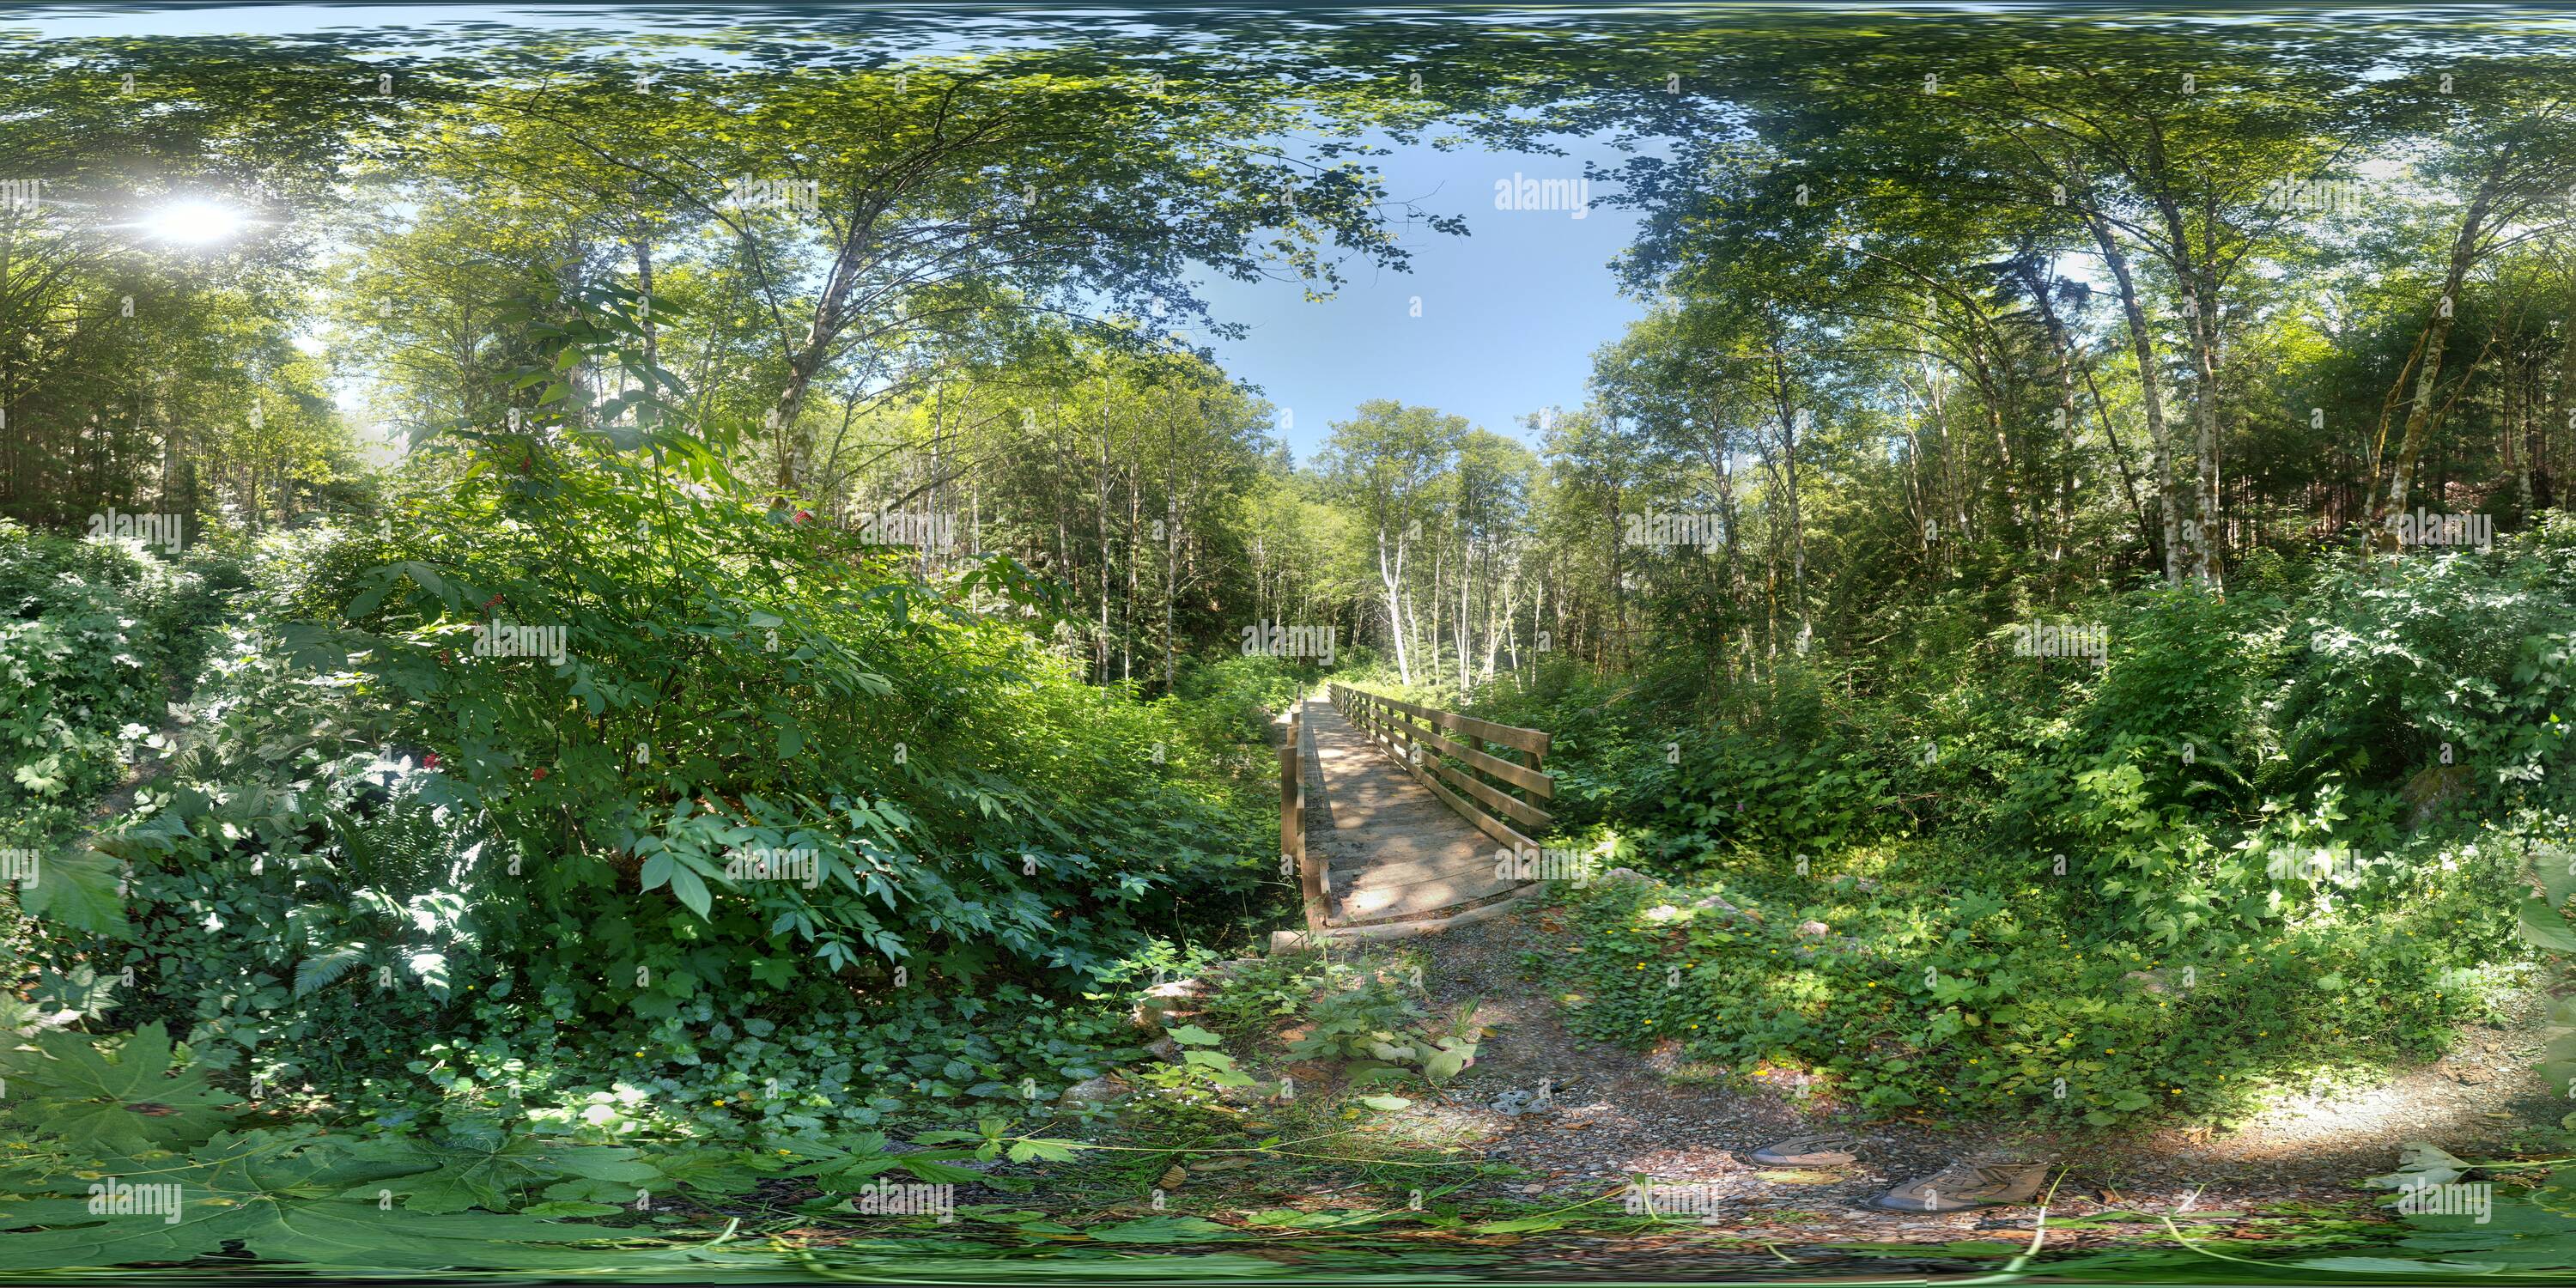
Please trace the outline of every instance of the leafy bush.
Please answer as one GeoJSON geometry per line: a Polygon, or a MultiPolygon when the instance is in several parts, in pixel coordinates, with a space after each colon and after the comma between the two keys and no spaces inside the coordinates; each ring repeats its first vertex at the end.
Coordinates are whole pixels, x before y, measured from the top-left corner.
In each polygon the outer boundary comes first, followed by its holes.
{"type": "Polygon", "coordinates": [[[154,556],[135,540],[78,540],[38,533],[0,518],[0,763],[10,770],[0,781],[0,844],[49,849],[95,798],[120,780],[135,749],[163,720],[163,705],[195,670],[226,597],[246,583],[236,560],[200,554],[176,563],[154,556]]]}
{"type": "MultiPolygon", "coordinates": [[[[417,1064],[467,1102],[497,1083],[534,1105],[649,1089],[652,1120],[734,1131],[811,1131],[958,1100],[1018,1102],[1098,1072],[1113,1035],[1078,993],[1107,986],[1169,932],[1226,936],[1274,916],[1263,787],[1229,772],[1243,742],[1244,696],[1282,687],[1259,667],[1219,668],[1201,697],[1150,704],[1089,687],[1022,627],[1052,611],[1051,587],[1002,557],[923,581],[909,559],[818,524],[727,473],[706,441],[672,432],[462,426],[413,458],[427,486],[367,532],[320,527],[261,550],[263,597],[209,668],[184,753],[106,848],[130,868],[131,936],[71,925],[47,953],[133,969],[132,1017],[184,1025],[212,1068],[343,1091],[417,1064]],[[1001,997],[1032,1025],[987,1038],[978,1019],[1001,997]],[[738,1094],[775,1078],[797,1093],[744,1111],[738,1094]]],[[[612,290],[589,299],[576,325],[520,321],[541,343],[539,377],[584,354],[614,364],[639,302],[612,290]]]]}
{"type": "Polygon", "coordinates": [[[2273,595],[2216,596],[2160,588],[2045,615],[2108,627],[2109,664],[2011,657],[1998,647],[1957,659],[1946,691],[1870,693],[1859,665],[1838,684],[1825,663],[1787,663],[1709,711],[1674,707],[1671,686],[1619,691],[1560,663],[1531,692],[1496,691],[1477,713],[1543,728],[1615,728],[1613,745],[1561,738],[1550,763],[1564,782],[1636,780],[1637,752],[1659,740],[1679,751],[1659,807],[1626,791],[1636,822],[1607,831],[1620,859],[1685,881],[1688,891],[1647,898],[1622,885],[1578,900],[1590,936],[1568,976],[1587,997],[1584,1025],[1607,1039],[1676,1041],[1739,1070],[1795,1066],[1868,1108],[2056,1114],[2105,1123],[2155,1109],[2232,1110],[2262,1081],[2334,1060],[2430,1053],[2457,1019],[2480,1013],[2518,949],[2499,899],[2524,851],[2568,805],[2565,734],[2576,526],[2556,519],[2496,552],[2272,570],[2273,595]],[[1643,910],[1716,892],[1777,910],[1761,922],[1700,914],[1639,922],[1643,910]],[[2197,984],[2153,993],[2131,971],[2188,972],[2197,984]],[[1810,917],[1836,927],[1832,940],[1800,939],[1790,928],[1810,917]]]}
{"type": "Polygon", "coordinates": [[[1352,1085],[1414,1072],[1436,1085],[1450,1080],[1474,1061],[1483,1034],[1475,1003],[1466,1003],[1438,1022],[1427,1022],[1426,1012],[1409,990],[1419,988],[1420,970],[1398,958],[1370,956],[1353,963],[1326,962],[1310,956],[1293,955],[1247,964],[1230,972],[1207,1006],[1207,1014],[1220,1025],[1256,1040],[1267,1039],[1284,1020],[1303,1030],[1283,1047],[1287,1056],[1347,1063],[1352,1085]]]}
{"type": "Polygon", "coordinates": [[[1599,1040],[1632,1046],[1677,1042],[1687,1058],[1715,1062],[1746,1076],[1793,1073],[1831,1100],[1872,1112],[2075,1119],[2101,1126],[2148,1112],[2234,1114],[2268,1085],[2297,1080],[2329,1060],[2430,1054],[2452,1023],[2486,1014],[2484,996],[2502,977],[2479,966],[2510,954],[2514,923],[2493,896],[2521,862],[2518,851],[2460,850],[2422,875],[2419,889],[2365,901],[2259,937],[2208,937],[2172,947],[2102,934],[2082,919],[2061,916],[2037,884],[1957,891],[1861,882],[1849,874],[1743,873],[1722,885],[1661,888],[1625,881],[1595,888],[1574,900],[1577,951],[1556,969],[1577,995],[1575,1027],[1599,1040]],[[1808,919],[1830,927],[1826,936],[1798,933],[1808,919]]]}
{"type": "Polygon", "coordinates": [[[1071,1157],[1075,1142],[1009,1135],[1006,1120],[985,1119],[972,1130],[923,1133],[903,1152],[877,1132],[807,1140],[792,1148],[750,1150],[623,1144],[582,1122],[549,1131],[525,1119],[463,1116],[400,1131],[259,1126],[247,1105],[209,1082],[208,1071],[156,1024],[117,1038],[59,1031],[0,1046],[0,1072],[11,1092],[0,1104],[0,1139],[12,1145],[0,1190],[18,1197],[0,1211],[0,1270],[190,1261],[212,1255],[381,1273],[386,1266],[598,1270],[655,1260],[558,1245],[652,1236],[652,1230],[557,1222],[553,1217],[630,1218],[674,1203],[741,1195],[769,1178],[792,1178],[830,1195],[858,1190],[894,1173],[936,1183],[1013,1184],[960,1165],[970,1161],[1060,1160],[1071,1157]],[[143,1221],[98,1203],[103,1191],[153,1203],[143,1221]]]}

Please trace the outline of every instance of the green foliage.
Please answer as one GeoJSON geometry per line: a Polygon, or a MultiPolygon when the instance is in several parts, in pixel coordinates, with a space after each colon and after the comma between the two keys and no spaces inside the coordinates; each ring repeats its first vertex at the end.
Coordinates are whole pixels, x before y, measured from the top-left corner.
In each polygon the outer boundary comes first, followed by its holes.
{"type": "Polygon", "coordinates": [[[34,1038],[32,1050],[0,1051],[0,1076],[18,1082],[17,1110],[73,1150],[126,1155],[210,1138],[240,1100],[211,1086],[200,1069],[174,1066],[173,1047],[164,1029],[158,1024],[144,1026],[110,1045],[74,1032],[41,1033],[34,1038]]]}
{"type": "Polygon", "coordinates": [[[1564,783],[1634,780],[1637,749],[1678,745],[1661,802],[1610,785],[1636,823],[1611,831],[1618,857],[1683,883],[1652,899],[1606,889],[1580,899],[1591,938],[1573,965],[1590,1031],[1621,1040],[1678,1039],[1700,1056],[1751,1073],[1770,1064],[1815,1074],[1829,1093],[1878,1111],[2043,1114],[2107,1123],[2150,1112],[2236,1113],[2265,1082],[2338,1060],[2379,1060],[2438,1051],[2452,1022],[2480,1014],[2516,952],[2514,912],[2497,899],[2530,846],[2565,832],[2566,607],[2576,596],[2560,522],[2496,552],[2278,571],[2279,597],[2151,590],[2068,615],[2104,623],[2108,661],[1963,656],[1952,692],[1821,702],[1799,666],[1701,716],[1692,691],[1639,682],[1620,691],[1559,667],[1548,685],[1499,690],[1477,713],[1540,727],[1619,730],[1625,747],[1561,737],[1549,761],[1564,783]],[[1676,922],[1636,922],[1644,908],[1715,894],[1767,910],[1761,922],[1695,909],[1676,922]],[[1834,927],[1825,942],[1793,933],[1808,918],[1834,927]]]}
{"type": "Polygon", "coordinates": [[[1284,966],[1248,969],[1230,977],[1208,1007],[1218,1019],[1270,1029],[1291,1014],[1304,1032],[1284,1048],[1297,1059],[1325,1059],[1350,1066],[1350,1081],[1357,1086],[1415,1071],[1437,1087],[1472,1065],[1485,1028],[1476,1021],[1476,1002],[1467,1002],[1433,1023],[1399,976],[1400,964],[1366,958],[1356,963],[1310,963],[1304,958],[1280,958],[1284,966]]]}
{"type": "Polygon", "coordinates": [[[1238,1069],[1234,1057],[1218,1049],[1220,1035],[1193,1025],[1183,1025],[1169,1030],[1167,1035],[1179,1049],[1180,1061],[1151,1065],[1140,1070],[1138,1077],[1154,1093],[1151,1102],[1156,1108],[1203,1109],[1219,1104],[1227,1090],[1254,1086],[1257,1080],[1238,1069]]]}
{"type": "MultiPolygon", "coordinates": [[[[1091,1077],[1111,1031],[1071,1009],[1053,1028],[979,1033],[997,999],[1043,1013],[1064,1004],[1065,986],[1102,985],[1171,925],[1217,930],[1262,916],[1250,896],[1269,885],[1259,780],[1243,780],[1253,709],[1294,685],[1264,659],[1208,668],[1194,693],[1149,705],[1084,685],[1018,627],[1017,614],[1048,612],[1054,588],[1000,556],[931,582],[886,550],[806,520],[729,475],[702,439],[661,431],[670,378],[638,366],[629,423],[548,433],[457,426],[421,458],[452,457],[461,485],[402,505],[373,535],[323,527],[269,544],[262,604],[210,666],[185,750],[104,848],[131,868],[131,934],[117,944],[67,937],[56,952],[104,954],[136,972],[135,1016],[185,1025],[213,1064],[279,1083],[314,1078],[340,1089],[409,1060],[429,1031],[443,1079],[477,1088],[494,1075],[540,1104],[592,1094],[597,1069],[625,1065],[700,1104],[775,1081],[800,1089],[792,1102],[762,1099],[762,1131],[869,1125],[898,1103],[1024,1099],[1023,1082],[1091,1077]],[[561,632],[559,657],[491,656],[495,629],[518,623],[561,632]],[[812,1050],[767,1052],[738,1031],[783,1020],[812,1050]],[[587,1053],[529,1077],[526,1058],[541,1033],[587,1053]],[[816,1015],[845,1015],[856,1034],[805,1029],[816,1015]]],[[[644,304],[634,293],[601,290],[563,317],[525,308],[506,324],[526,363],[506,398],[524,401],[574,359],[627,360],[644,304]]]]}
{"type": "Polygon", "coordinates": [[[603,1229],[487,1213],[441,1215],[328,1196],[386,1178],[397,1169],[310,1134],[256,1131],[218,1134],[186,1157],[105,1155],[96,1161],[109,1177],[178,1187],[174,1220],[98,1211],[95,1200],[78,1196],[88,1185],[66,1174],[41,1196],[0,1205],[0,1224],[14,1231],[0,1250],[0,1267],[18,1271],[195,1260],[234,1247],[259,1260],[316,1267],[440,1269],[471,1265],[572,1269],[600,1263],[598,1256],[540,1249],[614,1236],[603,1229]]]}
{"type": "Polygon", "coordinates": [[[659,1201],[741,1195],[765,1178],[807,1178],[827,1189],[853,1189],[888,1171],[948,1184],[983,1179],[959,1161],[1068,1160],[1076,1142],[1011,1134],[1006,1119],[984,1119],[973,1130],[924,1134],[903,1151],[877,1133],[806,1141],[794,1149],[657,1148],[538,1133],[525,1121],[470,1117],[412,1135],[242,1125],[247,1106],[208,1087],[207,1070],[151,1026],[119,1041],[58,1032],[0,1056],[9,1092],[0,1102],[0,1139],[15,1147],[0,1176],[0,1268],[17,1271],[191,1260],[221,1253],[310,1268],[439,1270],[460,1267],[628,1271],[689,1264],[678,1252],[610,1255],[565,1245],[633,1239],[651,1232],[542,1218],[651,1212],[659,1201]]]}
{"type": "Polygon", "coordinates": [[[2519,862],[2511,853],[2455,852],[2423,887],[2399,898],[2358,896],[2347,912],[2248,937],[2197,936],[2174,948],[2109,932],[2046,894],[2043,874],[2007,886],[1951,890],[1899,882],[1892,874],[1926,867],[1967,872],[1964,861],[1909,847],[1882,866],[1868,888],[1849,872],[1744,871],[1717,885],[1657,888],[1627,881],[1595,888],[1576,899],[1578,952],[1551,968],[1577,993],[1577,1028],[1601,1040],[1635,1046],[1677,1041],[1686,1055],[1754,1078],[1791,1075],[1828,1101],[1876,1112],[2076,1120],[2102,1126],[2146,1114],[2238,1115],[2265,1093],[2333,1062],[2419,1057],[2437,1049],[2452,1024],[2486,1015],[2484,994],[2502,978],[2483,967],[2506,953],[2512,928],[2489,897],[2519,862]],[[1810,919],[1830,928],[1824,937],[1799,932],[1810,919]]]}
{"type": "Polygon", "coordinates": [[[77,822],[89,803],[122,778],[129,761],[164,719],[163,705],[172,688],[191,678],[211,636],[208,629],[245,578],[237,560],[196,553],[174,563],[130,539],[76,540],[35,532],[0,518],[0,763],[10,770],[0,781],[0,844],[43,849],[56,858],[60,832],[77,822]]]}

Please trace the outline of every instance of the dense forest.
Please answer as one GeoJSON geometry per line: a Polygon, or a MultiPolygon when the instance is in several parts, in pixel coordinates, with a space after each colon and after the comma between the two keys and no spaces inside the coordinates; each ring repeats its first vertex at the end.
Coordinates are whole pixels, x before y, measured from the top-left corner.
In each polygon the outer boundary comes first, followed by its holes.
{"type": "MultiPolygon", "coordinates": [[[[1489,1149],[1440,1108],[1570,1081],[1538,1033],[1708,1097],[1687,1111],[1938,1145],[2014,1132],[2030,1156],[2200,1181],[2167,1147],[2316,1101],[2302,1155],[2344,1182],[2397,1144],[2335,1103],[2538,1033],[2478,1108],[2412,1124],[2379,1190],[2474,1186],[2502,1220],[2349,1201],[2324,1228],[2280,1216],[2315,1194],[2244,1181],[2249,1227],[2175,1227],[2179,1207],[2076,1175],[2051,1189],[2147,1224],[2070,1262],[1930,1234],[1924,1267],[2152,1279],[2211,1256],[2364,1248],[2384,1273],[2568,1272],[2576,1177],[2548,1170],[2576,1123],[2574,983],[2576,556],[2576,40],[2560,22],[1680,10],[1126,14],[1116,21],[903,9],[536,22],[495,9],[309,31],[37,33],[0,45],[0,1007],[0,1269],[135,1265],[725,1277],[1013,1274],[1183,1244],[1210,1274],[1539,1264],[1550,1231],[1661,1240],[1637,1176],[1714,1185],[1604,1143],[1586,1180],[1489,1149]],[[1310,941],[1282,831],[1279,739],[1331,683],[1551,738],[1547,851],[1583,861],[1481,937],[1310,941]],[[1398,384],[1314,415],[1229,363],[1290,348],[1230,307],[1260,292],[1321,306],[1521,220],[1632,219],[1596,304],[1527,299],[1607,321],[1560,396],[1490,421],[1398,384]],[[101,1203],[100,1177],[174,1186],[167,1222],[101,1203]],[[1489,189],[1429,194],[1423,166],[1487,157],[1489,189]]],[[[1868,1265],[1852,1240],[1746,1234],[1763,1202],[1729,1190],[1733,1226],[1649,1269],[1715,1279],[1868,1265]]],[[[1329,368],[1396,333],[1361,329],[1306,359],[1329,368]]],[[[1395,327],[1468,326],[1417,293],[1395,327]]]]}

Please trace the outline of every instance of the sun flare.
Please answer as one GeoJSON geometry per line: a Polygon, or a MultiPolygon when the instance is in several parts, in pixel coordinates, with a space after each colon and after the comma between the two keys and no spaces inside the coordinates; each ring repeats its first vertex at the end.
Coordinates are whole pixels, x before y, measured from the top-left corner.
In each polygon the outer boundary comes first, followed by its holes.
{"type": "Polygon", "coordinates": [[[141,225],[153,240],[185,245],[204,245],[226,240],[238,234],[248,224],[245,215],[237,209],[209,201],[187,200],[164,206],[148,214],[141,225]]]}

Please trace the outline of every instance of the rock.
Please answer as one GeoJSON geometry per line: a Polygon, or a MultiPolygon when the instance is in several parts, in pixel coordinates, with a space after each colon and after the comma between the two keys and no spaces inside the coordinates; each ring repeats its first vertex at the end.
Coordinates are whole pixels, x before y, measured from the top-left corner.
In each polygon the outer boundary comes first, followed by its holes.
{"type": "Polygon", "coordinates": [[[1157,1184],[1159,1188],[1167,1190],[1179,1188],[1187,1178],[1187,1173],[1178,1165],[1168,1168],[1158,1179],[1157,1184]]]}
{"type": "Polygon", "coordinates": [[[1193,1005],[1209,991],[1208,985],[1195,977],[1156,984],[1148,989],[1140,1002],[1141,1007],[1169,1012],[1193,1005]]]}
{"type": "Polygon", "coordinates": [[[1662,904],[1646,910],[1641,915],[1645,920],[1657,922],[1669,921],[1684,915],[1683,910],[1671,904],[1662,904]]]}
{"type": "Polygon", "coordinates": [[[1147,1044],[1144,1049],[1167,1063],[1179,1063],[1183,1061],[1182,1047],[1173,1039],[1166,1036],[1147,1044]]]}
{"type": "Polygon", "coordinates": [[[1134,1028],[1158,1032],[1176,1018],[1197,1014],[1200,1003],[1211,990],[1206,982],[1193,978],[1157,984],[1148,989],[1131,1010],[1129,1021],[1134,1028]]]}
{"type": "Polygon", "coordinates": [[[1238,1156],[1231,1155],[1187,1165],[1191,1173],[1209,1173],[1235,1170],[1251,1165],[1251,1160],[1238,1156]]]}
{"type": "Polygon", "coordinates": [[[2147,993],[2164,996],[2169,991],[2165,981],[2160,972],[2140,971],[2130,971],[2123,976],[2124,980],[2134,984],[2147,993]]]}
{"type": "Polygon", "coordinates": [[[1078,1083],[1066,1089],[1060,1097],[1060,1104],[1108,1104],[1127,1095],[1130,1091],[1126,1084],[1114,1075],[1105,1074],[1078,1083]]]}
{"type": "Polygon", "coordinates": [[[1525,1195],[1535,1195],[1544,1193],[1546,1189],[1545,1184],[1525,1184],[1520,1188],[1520,1192],[1525,1195]]]}
{"type": "Polygon", "coordinates": [[[1692,903],[1694,908],[1711,909],[1727,913],[1738,913],[1742,911],[1718,893],[1712,893],[1692,903]]]}
{"type": "Polygon", "coordinates": [[[1628,882],[1656,885],[1661,884],[1657,879],[1624,866],[1614,868],[1594,878],[1595,884],[1606,885],[1628,882]]]}
{"type": "Polygon", "coordinates": [[[1796,931],[1797,935],[1809,937],[1825,937],[1831,933],[1829,926],[1819,921],[1809,920],[1800,923],[1796,931]]]}

